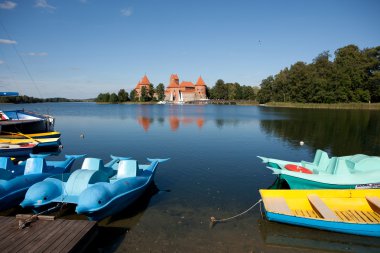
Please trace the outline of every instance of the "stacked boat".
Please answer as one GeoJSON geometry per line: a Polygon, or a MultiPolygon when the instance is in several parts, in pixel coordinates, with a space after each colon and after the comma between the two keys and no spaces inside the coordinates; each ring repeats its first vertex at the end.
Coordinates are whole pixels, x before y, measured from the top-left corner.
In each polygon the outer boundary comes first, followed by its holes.
{"type": "Polygon", "coordinates": [[[278,175],[279,179],[288,183],[290,190],[260,190],[265,209],[266,216],[268,220],[338,232],[369,236],[380,237],[380,189],[375,189],[380,187],[380,157],[360,154],[330,158],[325,151],[317,150],[312,162],[303,161],[294,162],[263,157],[259,157],[273,173],[278,175]]]}
{"type": "Polygon", "coordinates": [[[54,130],[54,119],[52,116],[35,113],[22,110],[15,110],[13,111],[0,111],[0,156],[8,156],[17,157],[22,156],[26,157],[30,153],[36,152],[47,149],[55,149],[59,147],[61,143],[60,140],[60,133],[55,131],[54,130]]]}

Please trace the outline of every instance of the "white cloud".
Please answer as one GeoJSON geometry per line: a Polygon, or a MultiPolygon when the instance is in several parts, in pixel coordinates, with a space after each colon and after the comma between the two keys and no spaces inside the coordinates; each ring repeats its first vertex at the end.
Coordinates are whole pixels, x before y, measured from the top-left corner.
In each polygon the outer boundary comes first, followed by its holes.
{"type": "Polygon", "coordinates": [[[45,52],[30,52],[26,54],[29,56],[46,56],[49,54],[45,52]]]}
{"type": "Polygon", "coordinates": [[[13,40],[4,39],[0,39],[0,44],[17,44],[17,42],[13,40]]]}
{"type": "Polygon", "coordinates": [[[0,9],[6,9],[11,10],[9,9],[13,9],[18,5],[15,2],[9,1],[5,1],[2,3],[0,3],[0,9]]]}
{"type": "Polygon", "coordinates": [[[130,7],[123,9],[119,12],[121,12],[121,15],[129,17],[130,16],[133,14],[133,11],[131,7],[130,7]]]}
{"type": "Polygon", "coordinates": [[[54,10],[57,8],[53,6],[48,4],[47,0],[36,0],[36,2],[35,7],[42,8],[50,10],[54,10]]]}
{"type": "Polygon", "coordinates": [[[2,60],[0,60],[0,65],[6,63],[2,60]]]}

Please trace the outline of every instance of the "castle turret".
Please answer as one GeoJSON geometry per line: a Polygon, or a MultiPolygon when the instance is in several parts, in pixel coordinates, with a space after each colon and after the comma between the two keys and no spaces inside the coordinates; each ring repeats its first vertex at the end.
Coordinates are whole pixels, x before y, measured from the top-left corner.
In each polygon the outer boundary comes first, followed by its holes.
{"type": "Polygon", "coordinates": [[[195,85],[196,98],[199,99],[207,99],[206,90],[206,85],[204,81],[201,76],[200,76],[197,81],[195,85]]]}

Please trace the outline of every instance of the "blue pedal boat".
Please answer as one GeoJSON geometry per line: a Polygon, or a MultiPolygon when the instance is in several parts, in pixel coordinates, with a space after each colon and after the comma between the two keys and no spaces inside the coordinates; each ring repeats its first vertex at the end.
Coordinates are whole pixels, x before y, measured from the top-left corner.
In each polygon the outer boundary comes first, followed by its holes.
{"type": "Polygon", "coordinates": [[[111,155],[112,160],[104,165],[103,159],[93,158],[85,158],[81,167],[82,168],[74,171],[75,172],[60,175],[56,175],[48,178],[31,186],[25,194],[25,199],[19,204],[23,207],[30,207],[36,210],[39,210],[50,206],[59,202],[70,203],[76,204],[78,201],[79,194],[87,188],[98,182],[108,182],[110,178],[117,174],[118,163],[123,160],[127,160],[131,157],[119,157],[111,155]]]}
{"type": "Polygon", "coordinates": [[[27,159],[25,163],[18,165],[13,164],[10,158],[6,157],[0,157],[0,211],[18,205],[24,197],[29,187],[36,183],[56,174],[60,174],[68,172],[76,159],[84,156],[82,155],[73,155],[69,156],[66,156],[66,161],[46,162],[43,157],[32,157],[27,159]]]}
{"type": "Polygon", "coordinates": [[[149,185],[154,179],[154,177],[158,164],[166,161],[170,159],[148,159],[151,163],[148,165],[139,165],[136,160],[124,160],[119,163],[118,168],[117,175],[111,178],[109,182],[100,182],[84,190],[79,196],[76,211],[79,214],[84,214],[91,220],[100,220],[106,217],[122,211],[142,195],[149,185]]]}

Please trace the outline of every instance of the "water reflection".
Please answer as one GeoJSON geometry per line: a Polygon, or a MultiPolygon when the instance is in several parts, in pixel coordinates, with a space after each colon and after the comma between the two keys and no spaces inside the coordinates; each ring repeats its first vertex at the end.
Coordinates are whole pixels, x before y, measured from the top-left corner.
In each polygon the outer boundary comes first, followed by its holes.
{"type": "MultiPolygon", "coordinates": [[[[194,117],[182,117],[182,118],[175,116],[169,116],[169,124],[171,131],[177,131],[178,128],[182,125],[187,125],[196,124],[199,129],[201,129],[206,121],[203,118],[199,117],[198,118],[194,117]]],[[[138,124],[142,126],[145,132],[148,132],[151,125],[155,122],[154,118],[142,116],[138,116],[137,119],[138,124]]],[[[165,120],[164,118],[158,118],[158,122],[162,125],[164,124],[165,120]]]]}
{"type": "Polygon", "coordinates": [[[265,108],[262,110],[274,113],[278,113],[287,117],[283,119],[271,120],[260,120],[260,128],[267,134],[277,136],[294,146],[299,146],[299,141],[303,140],[308,146],[326,150],[336,156],[360,153],[364,153],[368,155],[378,155],[380,152],[380,139],[378,134],[380,127],[380,111],[358,110],[338,110],[308,109],[277,109],[265,108]]]}
{"type": "Polygon", "coordinates": [[[258,222],[259,231],[264,244],[270,247],[274,247],[278,249],[285,249],[283,248],[298,250],[302,249],[314,251],[341,252],[380,252],[380,242],[378,238],[366,237],[365,240],[360,236],[330,232],[319,230],[306,228],[273,222],[263,219],[259,219],[258,222]]]}
{"type": "Polygon", "coordinates": [[[150,205],[151,198],[159,192],[159,190],[153,180],[153,182],[146,190],[141,197],[134,202],[127,208],[123,211],[119,213],[104,219],[98,223],[98,233],[96,237],[87,252],[112,252],[116,250],[122,242],[127,232],[139,222],[142,217],[145,210],[150,205]]]}

